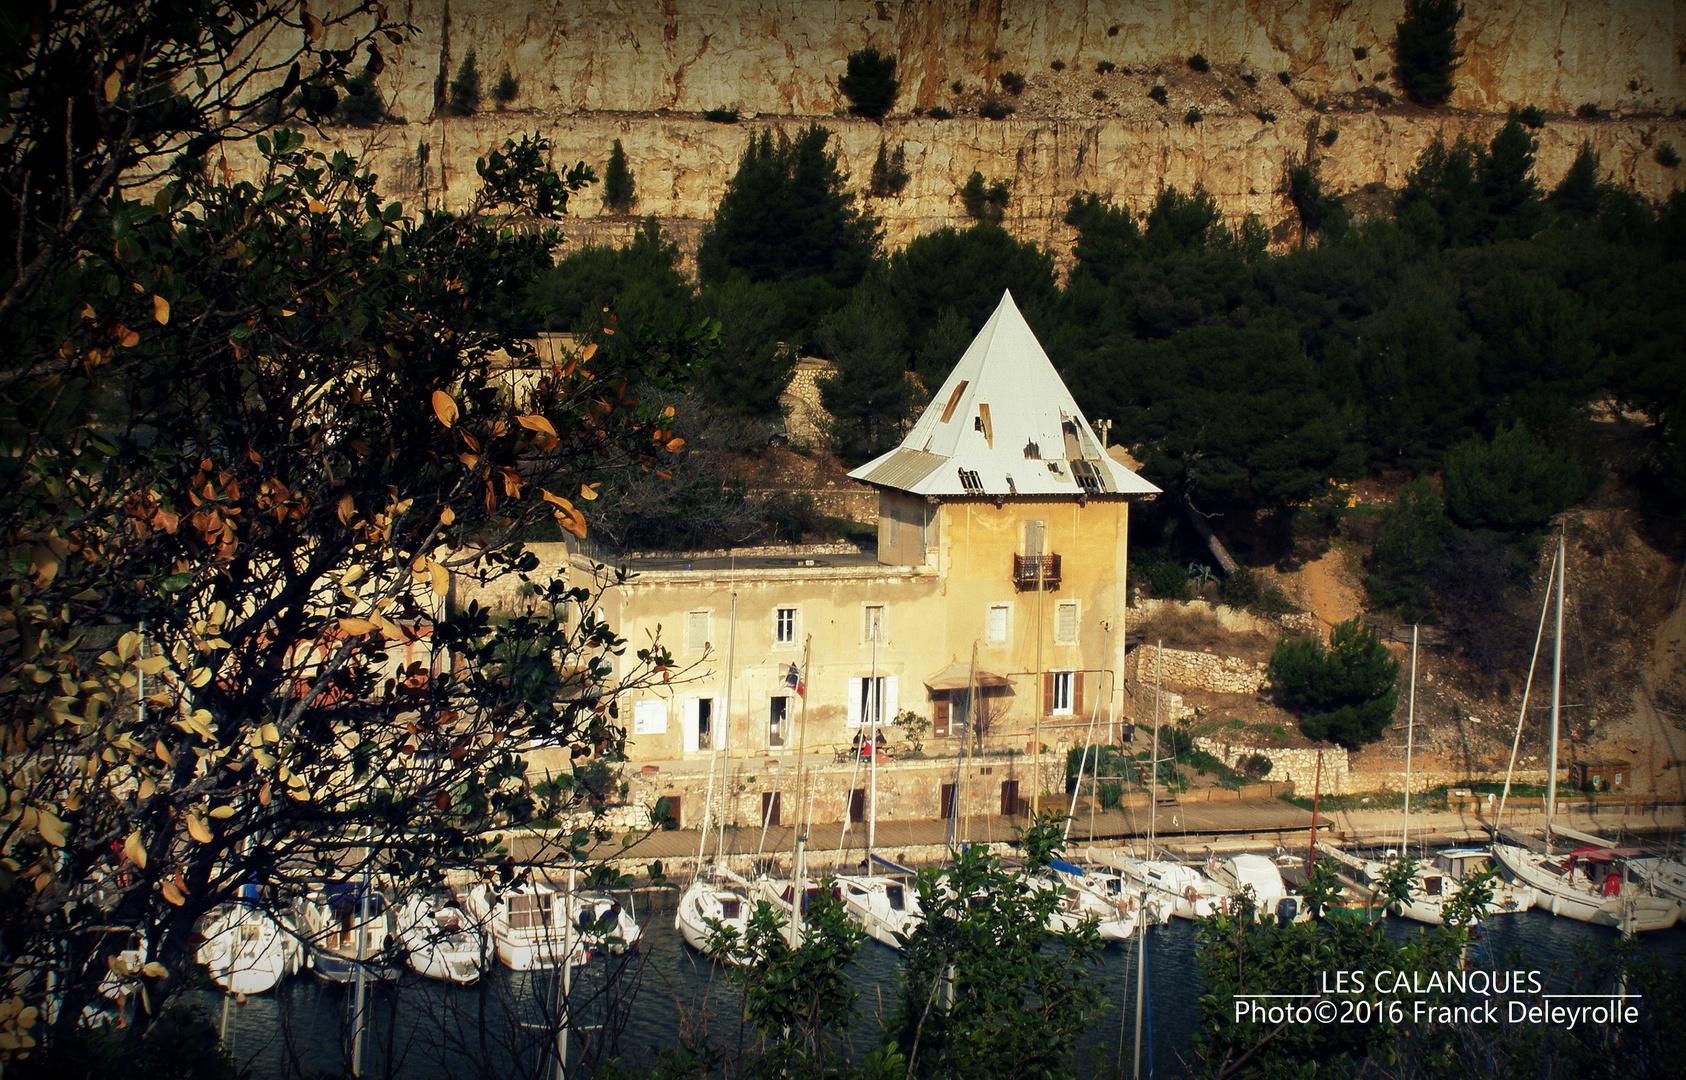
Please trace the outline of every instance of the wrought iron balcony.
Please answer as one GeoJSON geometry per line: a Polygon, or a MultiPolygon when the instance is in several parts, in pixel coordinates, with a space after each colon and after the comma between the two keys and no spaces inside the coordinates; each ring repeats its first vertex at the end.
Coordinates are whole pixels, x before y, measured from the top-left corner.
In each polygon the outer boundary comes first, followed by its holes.
{"type": "Polygon", "coordinates": [[[1040,581],[1042,589],[1053,589],[1059,586],[1061,574],[1061,556],[1056,554],[1032,556],[1013,555],[1013,580],[1019,591],[1036,589],[1040,581]]]}

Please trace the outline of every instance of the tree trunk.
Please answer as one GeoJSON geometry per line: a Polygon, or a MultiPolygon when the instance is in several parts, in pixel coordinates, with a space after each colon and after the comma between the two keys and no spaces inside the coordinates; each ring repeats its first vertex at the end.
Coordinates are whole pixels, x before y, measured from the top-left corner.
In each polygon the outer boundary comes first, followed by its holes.
{"type": "Polygon", "coordinates": [[[1233,576],[1239,568],[1237,563],[1211,529],[1204,515],[1193,506],[1191,498],[1185,491],[1179,500],[1189,521],[1207,545],[1213,556],[1227,576],[1233,576]]]}

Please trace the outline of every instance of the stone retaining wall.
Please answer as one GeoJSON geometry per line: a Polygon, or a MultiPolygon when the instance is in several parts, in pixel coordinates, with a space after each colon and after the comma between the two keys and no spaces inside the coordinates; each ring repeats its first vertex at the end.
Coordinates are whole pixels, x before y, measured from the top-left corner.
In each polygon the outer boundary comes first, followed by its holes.
{"type": "Polygon", "coordinates": [[[1256,694],[1266,679],[1265,663],[1214,654],[1144,645],[1132,651],[1133,663],[1132,673],[1141,685],[1150,689],[1158,680],[1172,687],[1223,693],[1256,694]]]}
{"type": "Polygon", "coordinates": [[[1194,741],[1195,747],[1214,755],[1233,769],[1244,756],[1260,754],[1270,759],[1272,767],[1265,777],[1274,782],[1292,782],[1297,793],[1310,796],[1315,786],[1324,793],[1341,794],[1374,789],[1353,787],[1347,750],[1339,747],[1311,748],[1264,747],[1227,743],[1208,736],[1197,736],[1194,741]],[[1322,758],[1321,781],[1317,779],[1319,754],[1322,758]]]}

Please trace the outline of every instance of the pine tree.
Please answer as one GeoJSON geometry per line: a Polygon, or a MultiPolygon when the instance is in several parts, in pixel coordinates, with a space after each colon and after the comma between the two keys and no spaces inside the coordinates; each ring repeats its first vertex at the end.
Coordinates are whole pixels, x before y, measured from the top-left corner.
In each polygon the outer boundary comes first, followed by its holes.
{"type": "Polygon", "coordinates": [[[1577,219],[1588,219],[1596,215],[1608,187],[1600,178],[1601,157],[1588,140],[1584,141],[1576,158],[1558,186],[1551,194],[1551,201],[1558,212],[1577,219]]]}
{"type": "Polygon", "coordinates": [[[615,214],[628,214],[636,202],[635,183],[633,175],[627,163],[621,140],[617,139],[613,143],[610,156],[605,167],[603,185],[603,199],[605,207],[615,214]]]}
{"type": "Polygon", "coordinates": [[[1527,238],[1539,230],[1543,213],[1537,182],[1533,174],[1535,142],[1518,118],[1512,118],[1490,143],[1489,152],[1481,157],[1480,175],[1489,218],[1488,234],[1494,239],[1527,238]]]}
{"type": "Polygon", "coordinates": [[[1431,108],[1441,105],[1448,99],[1453,89],[1452,77],[1462,53],[1457,47],[1457,25],[1465,12],[1456,0],[1406,0],[1404,20],[1396,25],[1396,56],[1400,83],[1407,96],[1416,103],[1431,108]]]}
{"type": "Polygon", "coordinates": [[[888,151],[885,142],[881,140],[876,159],[870,174],[868,190],[871,197],[884,198],[899,195],[909,181],[910,176],[905,166],[905,148],[899,145],[893,153],[888,151]]]}
{"type": "Polygon", "coordinates": [[[512,103],[519,93],[519,82],[513,75],[507,63],[493,89],[492,95],[500,111],[512,103]]]}
{"type": "Polygon", "coordinates": [[[976,221],[989,224],[998,224],[1003,220],[1006,209],[1010,203],[1010,189],[1005,181],[997,181],[990,185],[979,171],[974,170],[959,192],[964,207],[971,218],[976,221]]]}
{"type": "Polygon", "coordinates": [[[868,47],[852,53],[848,56],[846,73],[839,81],[839,88],[850,101],[849,113],[871,119],[881,119],[893,105],[899,89],[899,84],[895,77],[897,62],[895,57],[881,54],[876,48],[868,47]]]}
{"type": "Polygon", "coordinates": [[[906,328],[897,315],[892,300],[873,279],[853,291],[847,305],[827,319],[820,332],[821,342],[837,367],[834,373],[818,381],[822,407],[831,415],[830,434],[834,451],[849,462],[862,462],[893,447],[901,437],[916,405],[907,369],[906,328]]]}
{"type": "Polygon", "coordinates": [[[720,281],[736,270],[753,280],[792,281],[816,277],[839,289],[856,285],[875,261],[881,238],[877,218],[854,207],[855,196],[844,189],[848,176],[837,168],[837,155],[826,151],[831,132],[814,124],[792,139],[767,131],[752,139],[716,211],[714,221],[701,240],[697,255],[699,276],[706,282],[720,281]]]}
{"type": "Polygon", "coordinates": [[[451,83],[449,89],[449,111],[456,116],[472,116],[478,109],[481,99],[480,77],[476,64],[476,53],[471,48],[460,65],[456,78],[451,83]]]}

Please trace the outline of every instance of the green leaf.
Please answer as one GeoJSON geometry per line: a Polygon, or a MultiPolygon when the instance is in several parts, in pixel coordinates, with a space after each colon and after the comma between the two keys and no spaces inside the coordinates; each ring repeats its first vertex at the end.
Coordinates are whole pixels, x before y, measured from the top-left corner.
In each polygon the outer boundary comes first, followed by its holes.
{"type": "Polygon", "coordinates": [[[165,578],[160,585],[161,589],[165,592],[173,594],[182,591],[191,583],[191,575],[184,573],[178,573],[165,578]]]}

